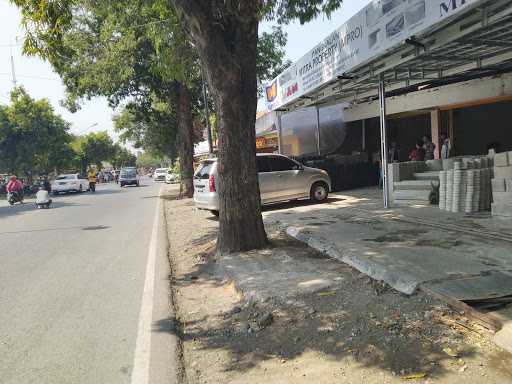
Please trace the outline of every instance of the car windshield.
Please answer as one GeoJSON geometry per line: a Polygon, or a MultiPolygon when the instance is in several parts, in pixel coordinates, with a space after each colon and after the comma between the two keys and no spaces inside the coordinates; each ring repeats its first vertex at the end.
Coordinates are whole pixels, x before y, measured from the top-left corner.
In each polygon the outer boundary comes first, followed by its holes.
{"type": "Polygon", "coordinates": [[[136,171],[134,170],[125,170],[121,172],[121,177],[135,177],[136,175],[136,171]]]}
{"type": "Polygon", "coordinates": [[[167,171],[167,169],[157,169],[155,172],[155,173],[160,174],[165,174],[167,171]]]}
{"type": "Polygon", "coordinates": [[[61,175],[57,177],[56,180],[73,180],[77,178],[76,175],[61,175]]]}
{"type": "Polygon", "coordinates": [[[214,162],[212,161],[205,161],[200,164],[194,176],[197,179],[208,179],[210,175],[210,170],[211,172],[214,162]]]}

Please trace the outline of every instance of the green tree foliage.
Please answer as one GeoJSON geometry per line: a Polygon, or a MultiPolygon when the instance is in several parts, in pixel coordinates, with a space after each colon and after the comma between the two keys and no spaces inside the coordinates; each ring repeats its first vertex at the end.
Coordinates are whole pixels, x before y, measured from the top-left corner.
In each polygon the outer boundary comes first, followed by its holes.
{"type": "Polygon", "coordinates": [[[55,168],[61,169],[70,165],[73,158],[73,151],[70,145],[71,139],[69,132],[69,124],[59,116],[55,114],[47,99],[37,100],[32,99],[23,88],[17,88],[11,92],[11,102],[9,106],[0,106],[0,166],[7,171],[15,173],[48,173],[55,168]]]}
{"type": "Polygon", "coordinates": [[[267,32],[262,33],[258,41],[258,50],[256,67],[258,82],[258,94],[259,96],[263,95],[264,86],[266,82],[275,78],[292,64],[290,60],[285,60],[285,52],[284,48],[287,42],[287,34],[283,31],[281,26],[274,26],[271,33],[267,32]]]}
{"type": "Polygon", "coordinates": [[[103,132],[92,133],[82,136],[77,137],[71,145],[76,153],[76,158],[81,166],[81,170],[84,174],[86,170],[90,165],[96,165],[100,170],[102,167],[102,162],[112,160],[116,154],[116,147],[107,132],[103,130],[103,132]]]}
{"type": "Polygon", "coordinates": [[[142,168],[157,168],[162,167],[165,163],[169,163],[165,159],[158,156],[150,152],[145,152],[138,156],[136,162],[137,167],[142,168]]]}
{"type": "Polygon", "coordinates": [[[136,166],[136,162],[137,160],[136,156],[127,149],[118,144],[114,144],[114,154],[110,160],[110,162],[114,168],[118,169],[124,167],[132,166],[136,166]]]}
{"type": "Polygon", "coordinates": [[[168,103],[156,101],[152,103],[150,108],[141,106],[134,103],[130,103],[118,114],[113,117],[114,129],[120,133],[120,139],[123,141],[129,141],[137,148],[141,148],[161,158],[167,157],[174,158],[178,155],[176,146],[177,134],[176,130],[168,128],[176,125],[176,115],[175,111],[171,110],[168,103]]]}

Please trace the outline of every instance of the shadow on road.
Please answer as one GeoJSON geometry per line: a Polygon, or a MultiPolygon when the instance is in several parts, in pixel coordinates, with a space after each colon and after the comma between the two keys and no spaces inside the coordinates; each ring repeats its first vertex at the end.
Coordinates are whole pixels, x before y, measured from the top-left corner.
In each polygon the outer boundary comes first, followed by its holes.
{"type": "MultiPolygon", "coordinates": [[[[46,210],[38,209],[33,202],[27,202],[21,205],[7,206],[0,206],[0,219],[22,214],[33,211],[37,211],[42,213],[48,211],[46,210]]],[[[87,206],[90,204],[80,204],[57,200],[53,199],[53,202],[50,210],[58,209],[68,207],[87,206]]]]}

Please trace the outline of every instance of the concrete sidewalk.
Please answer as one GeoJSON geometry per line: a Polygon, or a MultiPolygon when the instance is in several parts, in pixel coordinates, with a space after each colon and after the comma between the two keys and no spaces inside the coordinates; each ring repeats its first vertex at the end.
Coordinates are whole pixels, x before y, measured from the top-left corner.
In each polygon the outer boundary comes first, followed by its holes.
{"type": "Polygon", "coordinates": [[[366,189],[346,194],[335,194],[326,204],[316,205],[305,203],[272,207],[264,213],[265,222],[276,224],[285,229],[288,234],[327,254],[352,266],[375,279],[384,281],[400,292],[411,295],[421,283],[450,293],[460,300],[474,300],[484,297],[498,297],[512,294],[512,258],[510,252],[512,237],[512,227],[509,223],[484,216],[470,217],[448,214],[433,207],[411,207],[382,210],[378,190],[366,189]],[[454,281],[466,281],[470,278],[486,281],[470,291],[467,286],[451,287],[454,281]]]}
{"type": "MultiPolygon", "coordinates": [[[[468,303],[473,303],[512,295],[512,223],[485,215],[475,215],[453,214],[440,211],[437,207],[425,206],[400,207],[387,210],[383,209],[379,189],[362,189],[346,193],[334,194],[326,204],[313,205],[308,202],[278,205],[266,210],[264,217],[266,223],[277,225],[293,237],[324,253],[353,267],[376,280],[382,280],[400,292],[410,295],[420,288],[440,296],[468,303]]],[[[504,340],[496,340],[502,346],[512,351],[512,314],[510,310],[501,311],[499,322],[503,332],[496,334],[499,339],[503,334],[504,340]]]]}

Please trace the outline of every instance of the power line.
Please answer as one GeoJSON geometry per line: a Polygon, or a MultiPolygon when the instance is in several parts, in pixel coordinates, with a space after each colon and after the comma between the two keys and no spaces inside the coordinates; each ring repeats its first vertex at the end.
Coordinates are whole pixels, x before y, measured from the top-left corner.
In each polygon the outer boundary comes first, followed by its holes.
{"type": "MultiPolygon", "coordinates": [[[[17,74],[16,77],[19,78],[24,78],[35,79],[53,81],[59,81],[62,79],[58,78],[52,78],[40,76],[21,75],[17,74]]],[[[10,76],[13,74],[9,73],[0,73],[0,76],[10,76]]]]}

